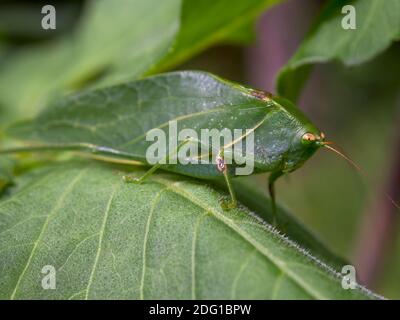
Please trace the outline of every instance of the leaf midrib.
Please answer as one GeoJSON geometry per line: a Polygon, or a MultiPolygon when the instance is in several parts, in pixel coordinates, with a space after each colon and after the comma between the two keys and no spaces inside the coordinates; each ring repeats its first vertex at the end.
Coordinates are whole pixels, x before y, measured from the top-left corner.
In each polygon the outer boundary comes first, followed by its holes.
{"type": "MultiPolygon", "coordinates": [[[[160,184],[169,188],[169,190],[188,200],[202,209],[210,213],[220,221],[222,222],[238,234],[264,256],[280,270],[290,277],[292,280],[308,294],[315,299],[329,299],[326,296],[310,287],[289,269],[285,267],[285,263],[275,256],[256,240],[238,226],[232,221],[213,208],[205,204],[193,195],[188,193],[182,188],[178,187],[179,181],[171,184],[163,179],[153,177],[152,181],[160,184]]],[[[266,229],[267,231],[271,231],[266,229]]]]}

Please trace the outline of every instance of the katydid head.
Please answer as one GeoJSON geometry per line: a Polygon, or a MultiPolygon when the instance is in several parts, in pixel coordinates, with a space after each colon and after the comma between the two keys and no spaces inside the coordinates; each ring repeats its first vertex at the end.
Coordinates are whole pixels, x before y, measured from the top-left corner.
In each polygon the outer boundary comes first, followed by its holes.
{"type": "Polygon", "coordinates": [[[325,140],[325,135],[321,132],[315,127],[309,123],[303,125],[300,123],[297,133],[292,137],[291,141],[290,146],[286,155],[285,160],[284,171],[293,171],[301,166],[324,144],[325,140]]]}
{"type": "Polygon", "coordinates": [[[293,103],[283,98],[274,96],[272,99],[276,107],[277,112],[275,117],[272,115],[270,119],[275,120],[270,126],[269,130],[274,146],[278,145],[278,140],[280,147],[268,151],[275,153],[275,157],[280,160],[279,167],[284,172],[290,172],[295,170],[300,167],[322,146],[325,141],[325,136],[293,103]]]}

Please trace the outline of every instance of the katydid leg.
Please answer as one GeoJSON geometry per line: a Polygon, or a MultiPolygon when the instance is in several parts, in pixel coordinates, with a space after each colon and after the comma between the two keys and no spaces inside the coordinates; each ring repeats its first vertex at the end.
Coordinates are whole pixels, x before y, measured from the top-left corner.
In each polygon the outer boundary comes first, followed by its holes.
{"type": "Polygon", "coordinates": [[[235,194],[230,179],[227,165],[224,159],[223,153],[223,149],[222,149],[216,158],[216,162],[217,168],[219,171],[223,173],[228,189],[230,195],[230,199],[229,201],[223,200],[221,200],[221,205],[222,209],[227,210],[229,210],[237,207],[237,202],[235,194]]]}
{"type": "Polygon", "coordinates": [[[277,223],[277,212],[276,203],[275,184],[276,180],[283,175],[283,172],[281,171],[278,171],[271,173],[269,177],[268,184],[269,193],[271,198],[271,206],[273,218],[272,222],[276,227],[277,223]]]}
{"type": "Polygon", "coordinates": [[[147,178],[153,174],[156,170],[160,168],[162,164],[160,163],[168,163],[169,158],[179,153],[180,148],[189,142],[193,142],[195,140],[191,139],[186,139],[184,140],[178,144],[177,148],[170,153],[166,155],[163,159],[156,164],[152,166],[149,170],[142,175],[142,176],[138,177],[131,175],[127,175],[123,176],[124,181],[126,182],[139,184],[146,180],[147,178]]]}

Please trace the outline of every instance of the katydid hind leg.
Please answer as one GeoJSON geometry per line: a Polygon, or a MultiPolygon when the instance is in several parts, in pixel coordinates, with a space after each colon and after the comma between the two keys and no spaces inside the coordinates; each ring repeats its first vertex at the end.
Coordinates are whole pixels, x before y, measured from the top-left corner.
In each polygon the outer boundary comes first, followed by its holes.
{"type": "Polygon", "coordinates": [[[269,193],[271,198],[271,207],[273,218],[272,223],[273,221],[273,225],[277,226],[277,213],[276,200],[275,183],[277,179],[283,175],[283,172],[281,171],[277,171],[272,173],[271,173],[269,177],[268,184],[269,193]]]}
{"type": "Polygon", "coordinates": [[[158,169],[161,167],[161,163],[168,163],[169,158],[170,158],[176,155],[179,151],[181,147],[190,142],[194,142],[194,140],[192,139],[186,139],[181,142],[178,145],[175,150],[168,154],[160,161],[156,164],[155,164],[146,172],[142,175],[143,176],[138,177],[134,175],[127,175],[123,176],[123,180],[126,182],[131,183],[140,184],[146,180],[149,177],[158,169]]]}
{"type": "Polygon", "coordinates": [[[131,183],[140,184],[144,181],[156,171],[160,166],[160,164],[155,164],[147,171],[141,176],[139,177],[132,175],[125,175],[123,176],[123,180],[128,183],[131,183]]]}

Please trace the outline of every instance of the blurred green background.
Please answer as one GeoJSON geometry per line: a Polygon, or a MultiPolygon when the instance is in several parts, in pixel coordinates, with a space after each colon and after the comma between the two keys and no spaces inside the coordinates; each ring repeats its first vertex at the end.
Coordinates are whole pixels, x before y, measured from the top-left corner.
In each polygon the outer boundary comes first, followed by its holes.
{"type": "MultiPolygon", "coordinates": [[[[330,152],[322,150],[299,170],[279,181],[277,187],[278,201],[314,231],[323,242],[337,254],[343,256],[356,265],[359,280],[389,298],[400,298],[400,227],[398,219],[384,194],[384,190],[399,190],[400,180],[392,181],[398,175],[400,164],[397,159],[400,148],[400,60],[400,45],[397,42],[370,62],[354,67],[345,67],[337,62],[315,66],[303,90],[299,104],[305,112],[321,129],[329,140],[333,140],[345,150],[350,157],[363,167],[368,174],[368,178],[362,177],[342,159],[330,152]]],[[[214,46],[181,65],[176,69],[197,69],[210,71],[223,77],[269,91],[274,91],[274,80],[277,73],[295,51],[309,28],[313,17],[320,9],[324,1],[290,0],[271,9],[258,20],[254,40],[247,47],[231,45],[214,46]]],[[[26,10],[22,15],[15,3],[2,1],[1,6],[9,8],[0,12],[0,67],[5,65],[13,50],[48,41],[70,31],[79,17],[83,1],[60,2],[59,27],[55,33],[42,33],[31,22],[38,10],[30,10],[29,1],[21,2],[26,10]]],[[[254,178],[262,189],[266,188],[267,175],[254,178]]]]}

